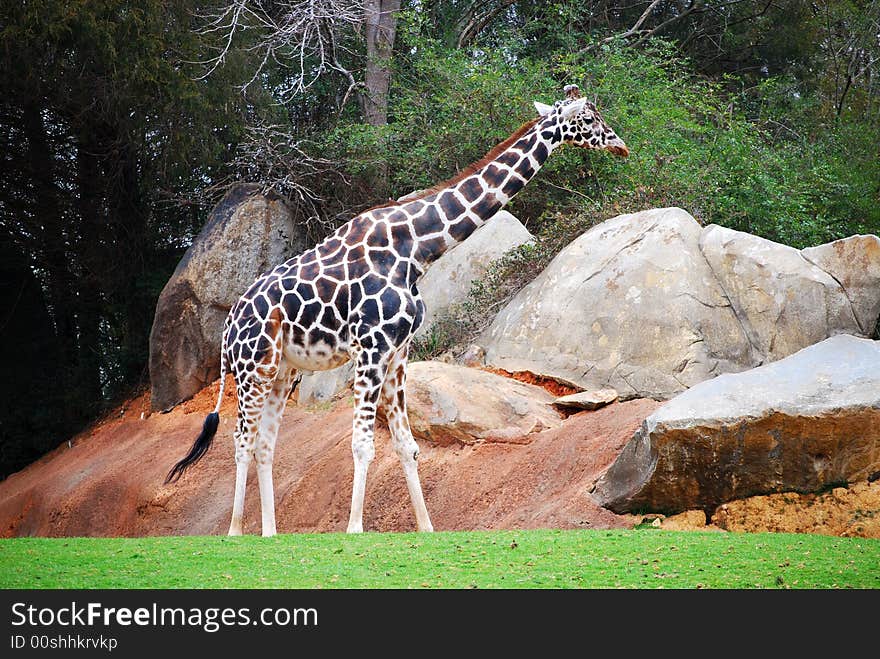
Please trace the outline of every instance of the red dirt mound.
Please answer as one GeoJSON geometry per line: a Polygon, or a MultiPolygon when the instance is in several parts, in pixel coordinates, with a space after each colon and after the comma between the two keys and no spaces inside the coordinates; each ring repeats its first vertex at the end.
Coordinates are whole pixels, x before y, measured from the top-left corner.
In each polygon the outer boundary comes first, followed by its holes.
{"type": "MultiPolygon", "coordinates": [[[[130,536],[226,533],[229,521],[234,480],[231,436],[235,421],[234,387],[226,386],[218,435],[210,452],[175,485],[162,484],[169,468],[187,452],[216,399],[218,382],[166,414],[150,414],[146,395],[133,400],[88,430],[0,484],[0,536],[130,536]]],[[[429,511],[436,530],[519,528],[607,528],[632,526],[639,519],[614,514],[595,505],[587,495],[592,484],[610,464],[644,418],[660,404],[649,400],[635,400],[569,416],[561,427],[536,434],[530,443],[439,447],[421,442],[420,474],[429,511]]],[[[278,441],[274,471],[278,532],[344,531],[348,518],[352,472],[350,445],[352,410],[346,398],[321,408],[305,408],[289,403],[278,441]]],[[[415,530],[415,522],[401,469],[390,447],[387,430],[380,424],[376,439],[376,456],[369,473],[365,506],[365,529],[382,531],[415,530]]],[[[247,486],[245,532],[259,533],[259,499],[254,471],[247,486]]]]}

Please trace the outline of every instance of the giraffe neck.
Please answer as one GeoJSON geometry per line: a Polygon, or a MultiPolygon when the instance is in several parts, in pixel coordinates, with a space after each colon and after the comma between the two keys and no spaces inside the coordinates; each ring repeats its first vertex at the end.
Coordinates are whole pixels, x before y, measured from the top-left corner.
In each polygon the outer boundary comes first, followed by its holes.
{"type": "Polygon", "coordinates": [[[535,175],[546,161],[552,151],[561,143],[558,131],[548,130],[539,120],[526,125],[490,152],[487,157],[467,169],[451,183],[422,199],[427,206],[415,221],[416,234],[415,257],[425,267],[453,246],[464,240],[509,202],[535,175]]]}

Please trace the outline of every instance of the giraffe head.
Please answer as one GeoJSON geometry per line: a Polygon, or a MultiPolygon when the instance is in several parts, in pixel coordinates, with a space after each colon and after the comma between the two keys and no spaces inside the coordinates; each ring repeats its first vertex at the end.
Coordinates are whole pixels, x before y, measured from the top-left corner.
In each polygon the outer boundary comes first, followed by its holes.
{"type": "Polygon", "coordinates": [[[535,107],[542,120],[550,129],[559,128],[562,142],[589,149],[606,150],[613,154],[625,157],[629,155],[629,150],[624,142],[604,120],[599,113],[595,105],[580,95],[580,91],[576,85],[565,86],[566,98],[556,102],[551,106],[535,101],[535,107]]]}

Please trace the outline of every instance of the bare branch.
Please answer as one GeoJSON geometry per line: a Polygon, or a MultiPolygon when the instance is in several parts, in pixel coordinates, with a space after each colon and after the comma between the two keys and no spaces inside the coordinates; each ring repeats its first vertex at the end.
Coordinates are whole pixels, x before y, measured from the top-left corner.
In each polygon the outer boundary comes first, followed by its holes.
{"type": "Polygon", "coordinates": [[[241,143],[232,164],[240,180],[258,181],[264,190],[273,190],[295,201],[303,223],[309,231],[319,236],[332,227],[334,223],[324,215],[325,201],[322,191],[331,187],[326,182],[328,178],[335,177],[346,186],[350,184],[333,161],[311,155],[314,148],[310,140],[293,138],[283,127],[272,125],[261,125],[248,128],[248,138],[241,143]]]}
{"type": "MultiPolygon", "coordinates": [[[[459,31],[459,36],[457,40],[457,48],[463,48],[471,44],[494,18],[505,10],[516,1],[514,0],[500,0],[497,4],[493,4],[487,8],[478,13],[477,9],[478,3],[474,1],[465,15],[469,17],[459,31]]],[[[491,4],[491,2],[487,2],[483,4],[491,4]]]]}
{"type": "Polygon", "coordinates": [[[610,36],[588,46],[580,51],[581,53],[591,51],[607,43],[620,39],[624,40],[641,33],[640,28],[648,17],[661,0],[653,0],[632,27],[620,34],[610,36]]]}
{"type": "MultiPolygon", "coordinates": [[[[674,24],[679,22],[691,15],[711,11],[717,13],[747,0],[735,0],[707,6],[705,0],[693,0],[683,9],[674,11],[673,15],[652,27],[646,27],[653,14],[658,13],[657,19],[662,18],[666,13],[659,10],[655,12],[662,0],[652,0],[633,25],[623,32],[606,37],[585,47],[579,51],[581,54],[595,50],[606,44],[616,41],[628,41],[634,45],[641,45],[674,24]]],[[[762,15],[771,6],[769,1],[754,17],[762,15]]]]}
{"type": "Polygon", "coordinates": [[[207,77],[224,64],[237,39],[246,40],[245,50],[256,55],[257,65],[250,80],[242,86],[243,92],[260,77],[269,62],[274,62],[292,71],[289,84],[278,91],[282,99],[289,99],[306,91],[329,69],[347,76],[351,85],[352,73],[339,64],[340,55],[345,49],[341,46],[343,33],[356,31],[363,21],[363,5],[355,0],[229,0],[229,4],[215,12],[201,15],[204,24],[199,30],[202,35],[220,35],[214,55],[201,63],[206,69],[201,78],[207,77]]]}
{"type": "MultiPolygon", "coordinates": [[[[683,19],[689,15],[703,8],[704,0],[693,0],[688,8],[684,11],[672,17],[661,23],[652,29],[644,32],[635,43],[635,45],[640,45],[653,36],[657,34],[669,26],[683,19]]],[[[726,4],[736,4],[740,0],[736,0],[726,4]]]]}

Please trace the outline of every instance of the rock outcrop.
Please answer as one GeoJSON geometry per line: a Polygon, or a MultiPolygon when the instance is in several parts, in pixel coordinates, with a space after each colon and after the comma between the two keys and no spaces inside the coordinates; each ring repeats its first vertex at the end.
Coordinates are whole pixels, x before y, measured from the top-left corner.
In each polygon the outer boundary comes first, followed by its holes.
{"type": "MultiPolygon", "coordinates": [[[[502,210],[497,213],[465,240],[443,254],[425,273],[417,285],[425,303],[426,317],[416,336],[421,336],[431,331],[432,322],[453,305],[466,299],[473,281],[483,276],[490,263],[512,249],[532,239],[532,235],[512,214],[502,210]]],[[[333,370],[305,375],[298,389],[298,399],[303,405],[327,400],[351,383],[354,376],[354,365],[349,362],[333,370]]]]}
{"type": "Polygon", "coordinates": [[[277,196],[260,194],[258,186],[243,185],[232,188],[212,211],[206,224],[184,256],[159,297],[150,338],[150,372],[153,410],[164,410],[191,396],[219,376],[219,361],[223,324],[229,309],[257,276],[305,249],[305,241],[294,225],[292,214],[283,199],[277,196]]]}
{"type": "MultiPolygon", "coordinates": [[[[704,229],[700,238],[700,247],[741,325],[753,352],[752,361],[757,364],[775,361],[837,333],[857,333],[862,331],[846,291],[833,276],[805,258],[799,250],[749,234],[716,226],[710,226],[704,229]]],[[[874,284],[880,283],[880,277],[874,277],[874,284]]],[[[880,298],[876,291],[872,303],[880,298]]],[[[880,258],[875,269],[880,273],[880,258]]]]}
{"type": "Polygon", "coordinates": [[[613,389],[603,389],[599,390],[592,390],[579,392],[559,397],[554,400],[554,405],[565,408],[570,408],[586,410],[594,410],[614,402],[619,398],[618,392],[613,389]]]}
{"type": "Polygon", "coordinates": [[[853,313],[863,335],[871,336],[877,323],[880,312],[880,296],[877,292],[877,284],[880,279],[880,239],[874,235],[856,235],[815,247],[800,250],[803,257],[826,272],[840,284],[851,304],[853,313]]]}
{"type": "Polygon", "coordinates": [[[646,510],[672,514],[695,507],[709,510],[725,502],[755,495],[783,492],[814,492],[835,484],[875,479],[880,471],[880,342],[839,334],[778,361],[738,374],[727,374],[699,384],[670,401],[650,415],[595,487],[594,499],[615,512],[646,510]]]}
{"type": "Polygon", "coordinates": [[[757,237],[712,225],[702,228],[688,213],[675,207],[619,216],[594,227],[567,246],[540,275],[509,302],[477,342],[485,348],[487,365],[511,371],[528,371],[570,382],[585,389],[615,388],[623,400],[642,396],[665,400],[698,383],[724,373],[737,373],[784,357],[835,334],[872,335],[880,308],[880,240],[875,236],[858,236],[801,251],[757,237]]]}
{"type": "Polygon", "coordinates": [[[532,434],[562,425],[562,416],[551,407],[555,398],[541,387],[520,382],[489,372],[441,362],[426,361],[411,363],[407,370],[407,406],[413,436],[439,445],[470,444],[477,442],[528,443],[532,434]]]}
{"type": "Polygon", "coordinates": [[[478,343],[486,347],[486,364],[510,371],[526,371],[557,377],[588,389],[615,388],[623,399],[637,397],[666,398],[718,373],[742,370],[752,365],[750,345],[730,305],[699,248],[700,225],[682,209],[670,208],[617,217],[598,225],[567,246],[535,280],[528,285],[500,312],[478,343]]]}

